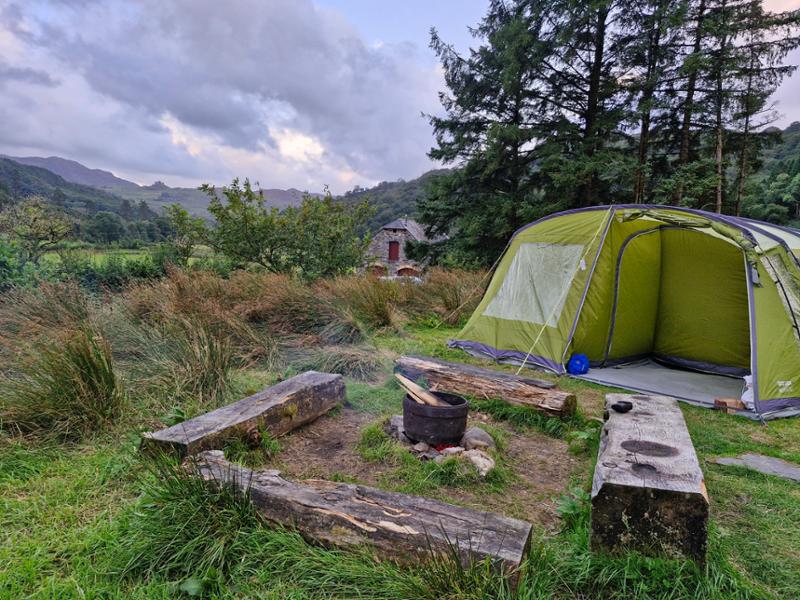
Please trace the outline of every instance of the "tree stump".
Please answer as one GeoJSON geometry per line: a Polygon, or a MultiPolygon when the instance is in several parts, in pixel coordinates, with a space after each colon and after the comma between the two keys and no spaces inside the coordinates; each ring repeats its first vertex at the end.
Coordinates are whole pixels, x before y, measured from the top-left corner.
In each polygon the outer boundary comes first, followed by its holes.
{"type": "Polygon", "coordinates": [[[402,356],[396,360],[397,369],[413,380],[424,379],[433,391],[441,391],[481,398],[499,398],[511,404],[528,407],[552,416],[567,417],[573,414],[576,408],[576,395],[555,389],[555,384],[549,381],[520,377],[515,375],[465,364],[448,362],[428,357],[410,356],[402,356]]]}
{"type": "Polygon", "coordinates": [[[234,403],[162,430],[143,434],[143,448],[150,451],[159,449],[184,456],[205,450],[221,448],[227,441],[235,437],[249,439],[254,443],[258,442],[263,431],[277,437],[316,419],[344,401],[345,397],[345,385],[341,375],[308,371],[234,403]]]}
{"type": "Polygon", "coordinates": [[[630,549],[649,554],[690,557],[702,563],[705,559],[709,502],[702,472],[682,414],[675,399],[661,396],[607,394],[606,399],[606,419],[601,436],[599,452],[592,485],[591,543],[593,549],[614,552],[630,549]],[[629,401],[633,406],[629,412],[617,412],[611,407],[621,401],[629,401]]]}

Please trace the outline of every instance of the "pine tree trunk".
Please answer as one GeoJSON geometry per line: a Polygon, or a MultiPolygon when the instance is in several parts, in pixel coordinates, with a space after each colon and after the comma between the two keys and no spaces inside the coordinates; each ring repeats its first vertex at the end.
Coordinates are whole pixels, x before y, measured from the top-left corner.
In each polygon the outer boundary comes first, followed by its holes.
{"type": "MultiPolygon", "coordinates": [[[[724,30],[720,39],[715,71],[715,129],[716,145],[715,152],[716,174],[715,211],[720,215],[723,211],[724,181],[725,176],[723,163],[724,155],[724,130],[723,113],[725,101],[724,91],[725,62],[729,38],[724,30]]],[[[726,10],[726,1],[724,0],[720,6],[721,12],[726,10]]]]}
{"type": "MultiPolygon", "coordinates": [[[[650,103],[655,95],[656,85],[652,82],[653,75],[659,65],[659,54],[661,43],[660,37],[661,29],[661,18],[659,17],[653,24],[648,47],[648,61],[646,77],[647,83],[643,91],[640,124],[640,132],[634,196],[634,203],[643,203],[646,186],[646,175],[650,137],[650,127],[652,110],[650,103]]],[[[661,10],[660,4],[655,10],[661,10]]]]}
{"type": "MultiPolygon", "coordinates": [[[[585,156],[590,159],[595,155],[597,148],[597,124],[600,108],[600,90],[605,49],[606,25],[609,10],[606,5],[597,10],[594,50],[590,73],[589,86],[587,96],[587,105],[584,136],[585,150],[585,156]]],[[[589,206],[594,200],[596,181],[596,175],[593,170],[589,181],[584,185],[582,202],[582,206],[589,206]]]]}
{"type": "Polygon", "coordinates": [[[748,68],[748,78],[744,102],[745,102],[744,108],[745,118],[742,134],[741,151],[740,149],[737,189],[735,204],[735,215],[740,217],[741,209],[741,202],[744,190],[748,164],[748,146],[750,134],[751,119],[750,98],[753,92],[753,76],[755,65],[755,52],[751,50],[748,68]]]}
{"type": "Polygon", "coordinates": [[[650,120],[651,115],[649,110],[642,112],[638,155],[638,160],[636,172],[635,189],[635,203],[643,203],[646,185],[646,166],[648,153],[650,120]]]}
{"type": "MultiPolygon", "coordinates": [[[[684,105],[681,132],[681,140],[678,163],[678,168],[688,165],[691,139],[691,125],[693,113],[694,96],[696,91],[698,75],[697,69],[693,68],[688,77],[686,95],[684,105]]],[[[693,57],[699,55],[702,45],[703,34],[702,29],[702,24],[705,14],[706,0],[700,0],[698,7],[692,53],[693,57]]],[[[680,204],[685,190],[683,180],[680,180],[673,196],[673,204],[680,204]]]]}
{"type": "Polygon", "coordinates": [[[717,179],[716,190],[715,211],[720,214],[722,213],[723,201],[724,176],[723,161],[723,133],[720,115],[716,129],[716,150],[715,154],[717,179]]]}

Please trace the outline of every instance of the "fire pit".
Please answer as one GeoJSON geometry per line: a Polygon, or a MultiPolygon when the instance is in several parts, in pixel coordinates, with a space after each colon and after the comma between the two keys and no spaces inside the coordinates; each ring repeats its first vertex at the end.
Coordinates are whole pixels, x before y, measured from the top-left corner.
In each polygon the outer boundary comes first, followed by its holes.
{"type": "Polygon", "coordinates": [[[418,403],[407,394],[403,402],[403,426],[407,437],[416,442],[424,442],[431,445],[448,444],[456,444],[461,440],[466,428],[469,404],[463,397],[452,394],[440,392],[430,392],[438,398],[446,402],[448,406],[434,406],[418,403]]]}

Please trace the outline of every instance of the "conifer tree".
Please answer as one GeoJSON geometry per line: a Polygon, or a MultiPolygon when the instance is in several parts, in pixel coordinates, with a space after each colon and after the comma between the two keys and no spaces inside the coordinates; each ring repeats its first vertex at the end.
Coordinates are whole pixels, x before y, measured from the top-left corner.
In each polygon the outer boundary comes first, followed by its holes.
{"type": "Polygon", "coordinates": [[[439,94],[446,115],[430,117],[437,146],[428,153],[432,158],[459,168],[447,175],[436,178],[427,197],[418,204],[418,211],[430,234],[437,235],[458,231],[459,235],[451,238],[448,250],[475,264],[489,265],[501,251],[516,228],[563,205],[542,203],[541,182],[533,165],[539,156],[537,141],[548,136],[546,115],[553,111],[551,100],[541,90],[541,70],[551,59],[554,45],[551,31],[547,26],[549,11],[538,2],[516,2],[508,4],[500,0],[493,0],[485,18],[473,32],[480,45],[464,57],[432,31],[431,46],[442,61],[448,92],[439,94]]]}

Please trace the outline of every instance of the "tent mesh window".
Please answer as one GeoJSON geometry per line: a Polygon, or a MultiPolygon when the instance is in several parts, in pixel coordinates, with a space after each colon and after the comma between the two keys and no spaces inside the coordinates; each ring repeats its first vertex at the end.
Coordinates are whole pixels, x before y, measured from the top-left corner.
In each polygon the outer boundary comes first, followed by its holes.
{"type": "Polygon", "coordinates": [[[501,287],[484,312],[484,316],[521,321],[551,326],[556,326],[566,301],[565,287],[570,285],[579,265],[584,245],[564,245],[545,243],[523,243],[519,248],[506,274],[501,287]]]}

